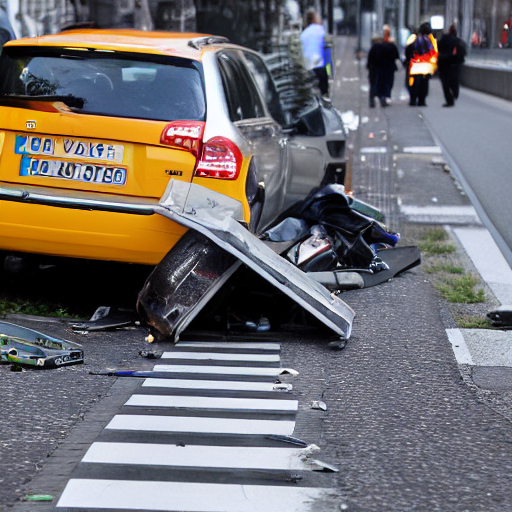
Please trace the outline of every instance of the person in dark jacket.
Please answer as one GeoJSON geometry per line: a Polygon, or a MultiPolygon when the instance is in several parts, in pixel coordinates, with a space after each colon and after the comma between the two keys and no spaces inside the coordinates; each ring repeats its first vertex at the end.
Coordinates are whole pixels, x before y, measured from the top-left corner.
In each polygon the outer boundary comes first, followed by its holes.
{"type": "Polygon", "coordinates": [[[384,25],[384,36],[382,44],[381,63],[378,76],[378,95],[382,104],[387,104],[388,99],[390,99],[392,90],[394,83],[394,75],[397,70],[396,60],[400,60],[398,49],[394,41],[390,35],[390,29],[388,25],[384,25]]]}
{"type": "Polygon", "coordinates": [[[466,49],[464,42],[457,36],[457,28],[453,23],[449,28],[448,32],[442,36],[439,42],[438,47],[439,54],[438,59],[438,70],[446,103],[442,106],[450,107],[455,105],[455,101],[459,95],[461,67],[465,59],[466,49]]]}
{"type": "Polygon", "coordinates": [[[378,96],[382,107],[388,106],[388,101],[391,97],[391,93],[394,82],[394,74],[397,69],[396,62],[399,57],[397,46],[390,37],[390,30],[389,26],[385,25],[383,39],[375,38],[368,56],[367,66],[369,75],[370,89],[370,107],[375,107],[375,96],[378,96]]]}
{"type": "Polygon", "coordinates": [[[374,37],[372,40],[372,45],[368,54],[367,60],[367,64],[369,84],[369,107],[374,109],[375,105],[375,98],[377,94],[378,67],[380,63],[380,56],[382,48],[382,39],[379,37],[374,37]]]}

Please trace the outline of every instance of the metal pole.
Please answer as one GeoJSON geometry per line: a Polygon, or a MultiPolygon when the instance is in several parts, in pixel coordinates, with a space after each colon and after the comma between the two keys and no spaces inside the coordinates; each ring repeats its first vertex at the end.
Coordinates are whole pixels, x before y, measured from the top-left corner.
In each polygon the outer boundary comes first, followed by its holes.
{"type": "Polygon", "coordinates": [[[489,48],[494,48],[497,44],[497,32],[496,27],[497,5],[497,0],[493,0],[491,16],[491,31],[490,35],[489,48]]]}
{"type": "Polygon", "coordinates": [[[334,18],[333,20],[334,14],[334,9],[333,0],[328,0],[327,4],[328,14],[328,31],[330,34],[334,34],[334,18]]]}
{"type": "Polygon", "coordinates": [[[405,27],[405,0],[399,0],[398,11],[397,45],[399,51],[401,55],[403,48],[401,40],[402,31],[405,27]]]}
{"type": "Polygon", "coordinates": [[[362,22],[361,24],[362,18],[362,11],[361,13],[362,7],[362,0],[357,0],[357,6],[356,19],[357,41],[357,51],[358,57],[361,50],[361,38],[362,22]]]}

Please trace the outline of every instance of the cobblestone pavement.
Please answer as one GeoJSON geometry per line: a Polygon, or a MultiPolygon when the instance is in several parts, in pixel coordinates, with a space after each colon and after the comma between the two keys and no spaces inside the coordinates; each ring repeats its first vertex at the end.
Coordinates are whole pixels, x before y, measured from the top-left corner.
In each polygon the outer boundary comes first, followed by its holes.
{"type": "MultiPolygon", "coordinates": [[[[317,475],[322,486],[335,486],[351,511],[394,512],[506,512],[512,509],[512,447],[510,394],[482,390],[473,384],[466,368],[457,365],[444,328],[454,326],[450,311],[420,267],[378,287],[344,293],[342,297],[356,312],[352,336],[343,351],[330,350],[321,331],[297,329],[271,334],[280,337],[282,365],[300,371],[292,393],[300,400],[295,436],[321,446],[321,459],[339,467],[339,473],[317,475]],[[310,408],[315,399],[327,403],[327,411],[310,408]]],[[[137,355],[145,333],[140,329],[83,335],[69,333],[67,324],[19,322],[57,336],[62,336],[84,344],[86,365],[54,371],[14,373],[1,366],[2,399],[0,455],[0,509],[20,512],[50,510],[39,503],[19,502],[13,507],[13,501],[31,491],[45,493],[44,483],[63,490],[67,475],[81,457],[73,453],[74,444],[104,427],[110,410],[113,416],[119,396],[132,379],[116,379],[90,375],[88,371],[116,367],[143,369],[148,362],[137,355]]],[[[397,97],[388,109],[368,109],[365,67],[355,60],[353,41],[344,38],[339,41],[337,57],[341,62],[332,95],[334,104],[343,112],[352,111],[360,118],[359,129],[350,133],[354,193],[385,211],[390,228],[407,234],[409,227],[400,213],[398,199],[408,193],[412,204],[431,194],[438,183],[400,179],[400,168],[417,170],[414,176],[433,171],[431,158],[410,157],[407,164],[395,163],[406,158],[399,150],[406,145],[433,145],[429,133],[418,114],[399,98],[400,73],[395,86],[397,97]],[[366,146],[386,146],[386,153],[361,153],[366,146]]],[[[467,204],[450,178],[438,173],[448,200],[467,204]]]]}

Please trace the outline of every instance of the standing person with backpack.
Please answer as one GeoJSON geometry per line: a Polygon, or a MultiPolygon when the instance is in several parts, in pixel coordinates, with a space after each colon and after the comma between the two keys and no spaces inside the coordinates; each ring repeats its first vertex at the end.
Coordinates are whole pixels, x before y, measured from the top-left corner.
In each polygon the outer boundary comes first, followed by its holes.
{"type": "Polygon", "coordinates": [[[448,32],[441,37],[438,47],[439,49],[438,68],[446,103],[442,107],[450,107],[455,105],[455,101],[459,95],[461,68],[466,56],[466,48],[464,43],[461,39],[457,37],[457,28],[453,23],[449,28],[448,32]]]}
{"type": "Polygon", "coordinates": [[[405,53],[408,70],[408,83],[410,98],[410,106],[426,106],[426,98],[428,94],[428,90],[429,80],[436,71],[438,54],[437,43],[432,34],[430,23],[426,22],[419,26],[417,37],[406,47],[405,53]]]}

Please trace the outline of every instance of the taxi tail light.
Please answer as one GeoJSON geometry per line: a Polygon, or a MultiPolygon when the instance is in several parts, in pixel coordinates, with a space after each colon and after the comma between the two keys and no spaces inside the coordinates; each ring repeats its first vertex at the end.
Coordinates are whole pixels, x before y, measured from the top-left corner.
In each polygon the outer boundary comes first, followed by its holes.
{"type": "Polygon", "coordinates": [[[174,121],[168,124],[167,124],[162,133],[160,143],[169,146],[184,149],[189,151],[197,157],[200,153],[202,140],[205,124],[204,122],[196,121],[174,121]]]}
{"type": "Polygon", "coordinates": [[[233,180],[237,178],[241,168],[243,157],[239,148],[229,139],[221,136],[212,138],[203,144],[201,156],[193,176],[233,180]]]}

